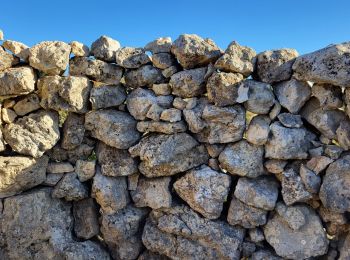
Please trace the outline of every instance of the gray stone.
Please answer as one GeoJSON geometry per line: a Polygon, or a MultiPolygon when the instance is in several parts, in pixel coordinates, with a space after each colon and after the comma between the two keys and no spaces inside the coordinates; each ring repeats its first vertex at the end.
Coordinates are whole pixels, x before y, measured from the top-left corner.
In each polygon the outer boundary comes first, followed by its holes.
{"type": "Polygon", "coordinates": [[[326,145],[325,149],[324,151],[325,155],[329,156],[330,158],[336,160],[334,159],[338,159],[344,150],[340,147],[336,145],[326,145]]]}
{"type": "Polygon", "coordinates": [[[74,172],[72,173],[68,173],[64,174],[62,178],[56,185],[52,193],[52,197],[55,198],[63,198],[68,201],[76,201],[81,200],[88,197],[88,187],[83,184],[78,180],[78,175],[74,172]]]}
{"type": "Polygon", "coordinates": [[[264,241],[265,239],[263,232],[261,228],[253,228],[248,230],[249,237],[252,242],[257,243],[264,241]]]}
{"type": "Polygon", "coordinates": [[[96,165],[96,161],[77,160],[76,163],[75,167],[75,171],[78,177],[80,182],[84,182],[91,179],[95,175],[96,169],[95,171],[96,165]]]}
{"type": "Polygon", "coordinates": [[[179,66],[170,66],[169,68],[162,70],[162,75],[167,79],[169,78],[176,73],[182,70],[180,68],[179,66]]]}
{"type": "Polygon", "coordinates": [[[163,77],[161,71],[151,65],[144,65],[134,70],[128,70],[125,74],[125,80],[126,86],[131,87],[129,88],[134,88],[146,86],[151,86],[154,84],[158,83],[162,83],[163,77]]]}
{"type": "Polygon", "coordinates": [[[74,229],[74,231],[77,237],[87,240],[99,234],[100,227],[99,229],[98,215],[97,206],[92,198],[85,199],[73,202],[74,229]]]}
{"type": "Polygon", "coordinates": [[[171,88],[169,84],[167,83],[163,83],[161,84],[154,84],[152,85],[152,89],[157,96],[160,95],[170,95],[171,93],[171,88]]]}
{"type": "Polygon", "coordinates": [[[303,126],[303,123],[300,115],[298,115],[287,113],[282,113],[277,116],[279,121],[286,127],[293,128],[299,128],[303,126]]]}
{"type": "Polygon", "coordinates": [[[284,203],[280,202],[276,204],[276,211],[287,223],[290,228],[295,231],[301,229],[306,223],[307,216],[304,213],[301,206],[298,205],[294,206],[286,206],[284,203]]]}
{"type": "Polygon", "coordinates": [[[118,41],[111,38],[107,36],[104,35],[102,36],[92,43],[91,48],[91,54],[97,58],[98,59],[108,62],[115,62],[116,58],[116,51],[120,48],[120,44],[118,41]]]}
{"type": "Polygon", "coordinates": [[[74,170],[74,168],[71,163],[67,162],[51,162],[47,165],[46,172],[49,173],[54,173],[56,174],[61,173],[66,173],[73,172],[74,170]]]}
{"type": "Polygon", "coordinates": [[[206,146],[208,153],[210,157],[215,158],[219,157],[220,153],[224,150],[226,146],[223,144],[206,144],[206,146]]]}
{"type": "Polygon", "coordinates": [[[147,116],[148,111],[150,110],[153,105],[158,105],[157,98],[154,93],[153,91],[146,89],[141,88],[137,88],[128,94],[126,102],[129,113],[136,119],[139,120],[145,120],[147,116]]]}
{"type": "Polygon", "coordinates": [[[255,145],[264,145],[267,141],[269,136],[270,130],[270,125],[271,121],[269,117],[265,115],[256,115],[250,122],[248,128],[246,132],[246,137],[247,141],[255,145]]]}
{"type": "Polygon", "coordinates": [[[10,51],[17,57],[27,62],[29,57],[29,47],[21,42],[9,40],[7,40],[3,42],[2,46],[6,49],[10,51]]]}
{"type": "Polygon", "coordinates": [[[172,134],[184,132],[188,129],[184,121],[179,121],[174,123],[168,122],[148,121],[142,121],[137,123],[137,130],[140,132],[145,133],[150,132],[154,132],[166,134],[172,134]]]}
{"type": "Polygon", "coordinates": [[[74,56],[87,57],[89,56],[90,52],[90,50],[88,46],[84,45],[84,44],[77,41],[72,41],[70,44],[72,53],[74,56]]]}
{"type": "Polygon", "coordinates": [[[346,119],[345,121],[340,122],[339,126],[336,131],[337,139],[340,146],[345,150],[349,150],[350,148],[350,121],[346,119]]]}
{"type": "Polygon", "coordinates": [[[279,174],[279,173],[283,172],[285,166],[287,165],[288,161],[275,159],[273,159],[265,161],[264,165],[267,170],[268,171],[275,174],[279,174]]]}
{"type": "Polygon", "coordinates": [[[42,184],[46,186],[52,187],[56,185],[62,178],[64,174],[65,173],[48,173],[47,175],[46,173],[46,178],[44,182],[42,184]]]}
{"type": "Polygon", "coordinates": [[[146,54],[142,48],[122,47],[124,48],[120,48],[115,52],[116,62],[119,66],[129,69],[136,69],[150,62],[151,62],[151,60],[147,54],[146,54]]]}
{"type": "Polygon", "coordinates": [[[325,108],[331,109],[335,109],[340,108],[343,106],[342,95],[342,91],[341,87],[328,84],[314,84],[312,87],[312,93],[319,101],[321,106],[325,108]]]}
{"type": "Polygon", "coordinates": [[[269,114],[270,119],[272,120],[276,119],[276,118],[279,114],[280,113],[282,108],[280,104],[277,100],[275,100],[274,105],[270,111],[269,114]]]}
{"type": "Polygon", "coordinates": [[[68,115],[63,125],[63,134],[61,144],[62,148],[69,150],[71,150],[78,147],[82,142],[84,137],[85,132],[84,123],[85,120],[84,115],[81,115],[73,113],[68,113],[68,115]]]}
{"type": "Polygon", "coordinates": [[[181,110],[174,108],[170,108],[162,111],[160,118],[161,120],[173,123],[176,122],[181,121],[181,110]]]}
{"type": "Polygon", "coordinates": [[[318,174],[327,168],[328,165],[334,161],[335,160],[333,160],[326,156],[316,156],[312,158],[305,164],[311,170],[317,174],[318,174]]]}
{"type": "Polygon", "coordinates": [[[170,52],[171,50],[172,41],[170,37],[161,37],[147,44],[144,48],[147,52],[148,51],[152,52],[152,54],[161,53],[170,52]]]}
{"type": "Polygon", "coordinates": [[[321,177],[317,175],[311,170],[306,167],[307,166],[301,165],[299,174],[300,174],[301,179],[307,191],[314,194],[317,194],[319,191],[321,183],[321,177]]]}
{"type": "Polygon", "coordinates": [[[241,84],[245,85],[245,87],[249,89],[248,92],[248,99],[245,103],[245,108],[249,111],[256,114],[268,114],[271,108],[275,103],[275,98],[273,93],[272,88],[269,84],[263,83],[257,81],[251,80],[246,80],[241,84]]]}
{"type": "Polygon", "coordinates": [[[178,65],[177,64],[175,57],[169,53],[158,53],[152,55],[152,61],[154,66],[160,69],[166,69],[172,66],[178,65]]]}
{"type": "Polygon", "coordinates": [[[19,59],[13,55],[5,51],[3,47],[0,46],[0,71],[2,71],[11,67],[19,63],[19,59]]]}
{"type": "Polygon", "coordinates": [[[27,95],[18,101],[13,107],[13,108],[17,115],[22,116],[32,112],[41,108],[40,104],[40,100],[38,96],[39,95],[34,94],[31,94],[27,95]]]}
{"type": "Polygon", "coordinates": [[[121,105],[125,101],[126,97],[126,92],[123,86],[121,85],[118,85],[114,86],[104,86],[94,87],[91,89],[90,96],[90,101],[93,109],[95,110],[103,108],[115,107],[121,105]]]}

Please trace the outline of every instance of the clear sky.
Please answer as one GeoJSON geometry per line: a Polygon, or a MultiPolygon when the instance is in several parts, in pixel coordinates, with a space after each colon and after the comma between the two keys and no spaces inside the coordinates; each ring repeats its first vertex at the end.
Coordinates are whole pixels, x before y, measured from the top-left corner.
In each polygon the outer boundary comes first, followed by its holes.
{"type": "Polygon", "coordinates": [[[29,0],[0,1],[0,27],[3,31],[6,38],[21,41],[30,46],[44,40],[60,40],[68,42],[76,40],[89,45],[102,34],[107,35],[120,41],[122,46],[142,47],[149,41],[162,36],[169,36],[174,40],[179,34],[188,33],[195,33],[203,37],[208,37],[214,40],[224,50],[231,41],[236,40],[241,44],[252,47],[258,52],[269,49],[288,47],[296,48],[301,53],[306,53],[324,47],[329,44],[350,41],[350,0],[334,0],[330,1],[320,0],[215,0],[208,1],[190,0],[154,0],[142,1],[124,0],[107,1],[103,0],[95,1],[87,0],[83,1],[67,0],[56,1],[52,0],[41,1],[29,0]]]}

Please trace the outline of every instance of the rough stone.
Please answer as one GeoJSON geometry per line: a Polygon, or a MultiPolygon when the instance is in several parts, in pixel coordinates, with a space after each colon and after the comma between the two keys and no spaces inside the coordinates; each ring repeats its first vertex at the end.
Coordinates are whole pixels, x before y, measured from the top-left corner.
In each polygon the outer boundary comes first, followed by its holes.
{"type": "Polygon", "coordinates": [[[95,175],[96,169],[95,171],[96,165],[96,161],[77,160],[76,163],[75,167],[75,171],[78,177],[80,182],[84,182],[91,179],[95,175]]]}
{"type": "Polygon", "coordinates": [[[179,110],[175,108],[169,108],[171,109],[166,109],[162,111],[160,118],[161,120],[170,122],[172,123],[177,122],[181,120],[181,110],[179,110]]]}
{"type": "Polygon", "coordinates": [[[253,228],[248,230],[249,237],[252,242],[256,243],[264,241],[265,239],[263,232],[261,228],[253,228]]]}
{"type": "Polygon", "coordinates": [[[166,69],[172,66],[178,65],[177,64],[175,57],[169,53],[158,53],[152,55],[152,62],[154,66],[160,69],[166,69]]]}
{"type": "Polygon", "coordinates": [[[82,143],[84,136],[85,132],[84,123],[85,119],[84,115],[80,115],[75,113],[68,113],[68,115],[63,125],[63,134],[61,143],[61,147],[68,150],[71,150],[78,147],[82,143]]]}
{"type": "Polygon", "coordinates": [[[293,128],[299,128],[303,126],[303,122],[300,115],[298,115],[287,113],[282,113],[277,116],[279,121],[286,127],[293,128]]]}
{"type": "Polygon", "coordinates": [[[336,131],[337,139],[339,144],[343,149],[348,150],[350,149],[350,122],[349,120],[345,120],[340,122],[339,126],[336,131]]]}
{"type": "Polygon", "coordinates": [[[46,172],[49,173],[59,174],[72,172],[74,171],[74,167],[68,162],[50,162],[47,166],[46,172]]]}
{"type": "Polygon", "coordinates": [[[13,66],[19,63],[19,59],[13,55],[5,51],[3,47],[0,46],[0,72],[13,66]]]}
{"type": "Polygon", "coordinates": [[[147,52],[148,51],[152,52],[152,54],[170,52],[171,50],[172,41],[170,37],[161,37],[147,44],[144,48],[147,52]]]}
{"type": "Polygon", "coordinates": [[[3,122],[8,123],[13,123],[15,120],[17,116],[17,114],[11,109],[6,108],[2,108],[1,111],[1,115],[3,122]]]}
{"type": "Polygon", "coordinates": [[[19,100],[13,107],[13,108],[17,115],[22,116],[32,112],[41,108],[40,103],[40,101],[39,96],[33,93],[26,96],[19,100]]]}
{"type": "Polygon", "coordinates": [[[72,173],[68,173],[64,174],[62,178],[57,184],[54,189],[52,193],[53,198],[63,198],[68,201],[76,201],[81,200],[88,197],[88,188],[78,180],[78,175],[74,172],[72,173]]]}
{"type": "Polygon", "coordinates": [[[90,101],[93,109],[95,110],[104,108],[115,107],[121,105],[125,101],[126,97],[126,92],[122,85],[118,85],[116,86],[101,86],[92,88],[90,94],[90,101]]]}
{"type": "Polygon", "coordinates": [[[147,54],[146,54],[142,48],[122,47],[124,48],[120,48],[115,52],[116,62],[119,66],[130,69],[136,69],[150,62],[151,62],[151,60],[147,54]]]}
{"type": "Polygon", "coordinates": [[[148,121],[144,121],[142,122],[138,122],[137,125],[137,130],[140,132],[145,133],[150,132],[154,132],[166,134],[173,134],[177,133],[184,132],[188,129],[186,125],[183,121],[179,121],[174,123],[168,122],[148,121]]]}
{"type": "Polygon", "coordinates": [[[115,62],[116,58],[116,51],[120,48],[120,44],[118,41],[111,38],[107,36],[103,35],[93,42],[90,49],[91,49],[91,54],[97,58],[98,59],[108,62],[115,62]]]}
{"type": "Polygon", "coordinates": [[[328,109],[335,109],[340,108],[343,106],[342,95],[342,91],[341,87],[328,84],[314,84],[312,87],[312,95],[318,99],[320,103],[320,107],[321,106],[328,109]]]}
{"type": "Polygon", "coordinates": [[[312,158],[307,162],[306,166],[311,170],[317,174],[318,174],[327,168],[328,165],[333,162],[333,160],[326,156],[317,156],[312,158]]]}
{"type": "Polygon", "coordinates": [[[74,229],[74,231],[77,237],[87,240],[99,234],[100,227],[99,229],[98,215],[97,206],[92,198],[85,199],[73,202],[74,229]]]}
{"type": "Polygon", "coordinates": [[[245,103],[245,108],[249,111],[256,114],[268,114],[271,108],[275,103],[275,99],[271,86],[267,84],[252,80],[247,80],[242,83],[245,87],[249,89],[248,92],[248,99],[245,103]]]}
{"type": "Polygon", "coordinates": [[[2,46],[6,49],[10,51],[17,57],[25,61],[28,61],[29,55],[29,47],[26,45],[20,42],[11,40],[7,40],[3,42],[2,46]]]}
{"type": "Polygon", "coordinates": [[[141,87],[146,86],[152,86],[153,84],[162,83],[163,77],[161,71],[151,65],[144,65],[134,70],[130,70],[125,73],[125,82],[128,87],[133,88],[141,87]]]}
{"type": "Polygon", "coordinates": [[[171,93],[171,88],[169,84],[167,83],[163,83],[161,84],[154,84],[152,85],[152,89],[157,96],[160,95],[170,95],[171,93]]]}
{"type": "Polygon", "coordinates": [[[302,210],[302,209],[299,205],[293,206],[289,206],[287,207],[284,203],[280,202],[276,204],[276,211],[287,223],[289,227],[295,231],[298,230],[303,227],[306,223],[306,219],[307,217],[302,210]]]}
{"type": "Polygon", "coordinates": [[[321,179],[320,176],[316,175],[316,173],[306,167],[307,166],[301,165],[299,174],[300,174],[301,179],[307,191],[314,194],[317,194],[319,191],[321,183],[321,179]]]}
{"type": "Polygon", "coordinates": [[[0,70],[0,96],[15,96],[24,95],[34,91],[35,87],[35,83],[36,77],[33,69],[26,66],[21,67],[9,68],[3,71],[0,70]]]}
{"type": "Polygon", "coordinates": [[[75,56],[84,57],[88,57],[90,53],[90,50],[88,46],[84,45],[84,44],[77,41],[73,41],[70,43],[72,54],[75,56]]]}
{"type": "Polygon", "coordinates": [[[279,174],[279,173],[283,172],[284,168],[287,164],[288,162],[284,160],[272,159],[271,160],[267,160],[264,164],[264,165],[267,170],[268,171],[275,174],[279,174]]]}
{"type": "Polygon", "coordinates": [[[250,122],[248,128],[246,132],[246,137],[247,141],[255,145],[264,145],[267,141],[269,136],[270,130],[270,125],[271,121],[269,117],[265,115],[256,115],[250,122]]]}

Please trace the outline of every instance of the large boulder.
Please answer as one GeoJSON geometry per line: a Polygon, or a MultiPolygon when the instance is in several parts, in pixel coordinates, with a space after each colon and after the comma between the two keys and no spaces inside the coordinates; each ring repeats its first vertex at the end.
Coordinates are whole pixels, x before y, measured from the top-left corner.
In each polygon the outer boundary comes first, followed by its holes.
{"type": "Polygon", "coordinates": [[[95,87],[91,89],[90,96],[90,101],[93,109],[95,110],[103,108],[115,107],[121,105],[125,100],[127,96],[125,89],[122,85],[118,85],[114,86],[102,85],[104,86],[95,87]]]}

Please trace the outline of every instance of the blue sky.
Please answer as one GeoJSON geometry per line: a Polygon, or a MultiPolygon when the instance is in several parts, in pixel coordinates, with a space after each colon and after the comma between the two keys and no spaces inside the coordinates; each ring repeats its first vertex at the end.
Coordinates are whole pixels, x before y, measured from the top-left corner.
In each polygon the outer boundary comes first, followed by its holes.
{"type": "Polygon", "coordinates": [[[142,47],[149,41],[162,36],[169,36],[174,39],[181,33],[195,33],[203,37],[210,37],[224,50],[231,41],[236,40],[241,44],[252,47],[258,52],[269,49],[288,47],[296,48],[301,53],[306,53],[324,47],[329,44],[350,41],[350,0],[335,0],[331,1],[319,0],[250,0],[222,0],[208,1],[186,0],[161,1],[157,0],[139,1],[103,1],[82,1],[66,0],[56,1],[52,0],[40,1],[18,0],[14,1],[3,1],[0,6],[0,27],[4,32],[6,39],[18,40],[31,46],[43,40],[60,40],[68,42],[77,40],[89,45],[102,34],[107,35],[120,41],[122,46],[142,47]]]}

